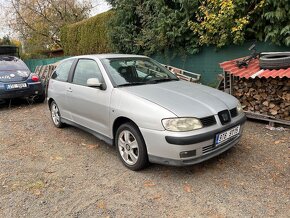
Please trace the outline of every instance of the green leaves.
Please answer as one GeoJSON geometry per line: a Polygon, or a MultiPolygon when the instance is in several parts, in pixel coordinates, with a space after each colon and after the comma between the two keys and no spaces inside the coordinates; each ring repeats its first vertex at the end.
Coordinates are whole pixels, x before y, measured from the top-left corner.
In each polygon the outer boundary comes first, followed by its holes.
{"type": "Polygon", "coordinates": [[[254,30],[256,31],[256,35],[263,35],[261,37],[264,41],[268,41],[278,45],[284,45],[289,46],[290,44],[289,40],[290,34],[290,2],[283,0],[264,0],[267,2],[263,8],[262,14],[258,17],[257,21],[260,26],[254,25],[254,30]]]}
{"type": "Polygon", "coordinates": [[[160,52],[162,52],[171,48],[175,48],[176,50],[192,52],[197,45],[198,44],[193,45],[194,41],[192,39],[194,35],[187,24],[188,19],[192,16],[191,12],[195,9],[191,7],[198,1],[196,0],[176,0],[172,1],[154,0],[143,1],[125,0],[118,0],[113,2],[115,3],[115,15],[110,26],[114,27],[110,32],[110,38],[117,51],[129,53],[140,53],[148,55],[160,52]]]}

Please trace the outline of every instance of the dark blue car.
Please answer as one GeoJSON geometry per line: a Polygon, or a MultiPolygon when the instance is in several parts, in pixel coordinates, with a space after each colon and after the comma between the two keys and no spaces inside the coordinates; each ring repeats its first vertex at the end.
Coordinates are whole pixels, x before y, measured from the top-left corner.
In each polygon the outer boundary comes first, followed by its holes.
{"type": "Polygon", "coordinates": [[[0,100],[10,99],[15,98],[23,98],[27,97],[31,98],[36,102],[43,102],[45,99],[45,95],[43,86],[37,74],[31,73],[29,69],[24,62],[20,59],[16,57],[12,56],[0,56],[0,100]]]}

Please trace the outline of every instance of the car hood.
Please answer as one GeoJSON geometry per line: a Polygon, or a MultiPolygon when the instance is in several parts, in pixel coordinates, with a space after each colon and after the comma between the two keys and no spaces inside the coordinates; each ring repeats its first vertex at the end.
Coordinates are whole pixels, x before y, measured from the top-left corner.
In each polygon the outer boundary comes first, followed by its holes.
{"type": "Polygon", "coordinates": [[[172,81],[170,82],[166,82],[155,84],[142,85],[138,86],[122,87],[125,91],[142,98],[154,103],[170,111],[179,117],[183,117],[192,116],[199,118],[208,116],[216,114],[220,111],[227,109],[231,109],[237,106],[238,100],[230,95],[220,91],[203,85],[182,81],[172,81]]]}

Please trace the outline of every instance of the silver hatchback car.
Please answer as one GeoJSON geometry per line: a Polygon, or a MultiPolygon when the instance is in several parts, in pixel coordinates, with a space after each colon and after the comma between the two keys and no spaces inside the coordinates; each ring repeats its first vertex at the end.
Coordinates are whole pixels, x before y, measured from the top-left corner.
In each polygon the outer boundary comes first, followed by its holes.
{"type": "Polygon", "coordinates": [[[62,61],[53,73],[48,86],[48,102],[51,113],[52,120],[55,126],[60,128],[65,124],[74,125],[89,132],[109,144],[116,146],[120,158],[124,165],[132,170],[139,170],[145,167],[149,162],[179,166],[195,164],[213,157],[229,149],[239,141],[246,118],[240,104],[237,99],[230,95],[212,88],[179,80],[176,76],[157,62],[145,56],[116,54],[104,54],[73,57],[62,61]]]}

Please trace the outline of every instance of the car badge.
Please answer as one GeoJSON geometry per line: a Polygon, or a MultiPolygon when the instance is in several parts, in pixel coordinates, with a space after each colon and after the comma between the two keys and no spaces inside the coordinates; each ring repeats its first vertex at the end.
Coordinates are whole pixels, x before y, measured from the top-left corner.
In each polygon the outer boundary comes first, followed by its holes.
{"type": "Polygon", "coordinates": [[[222,114],[223,121],[225,122],[229,120],[228,114],[227,113],[223,113],[225,114],[222,114]]]}
{"type": "Polygon", "coordinates": [[[15,77],[15,74],[10,74],[10,77],[13,78],[15,77]]]}

